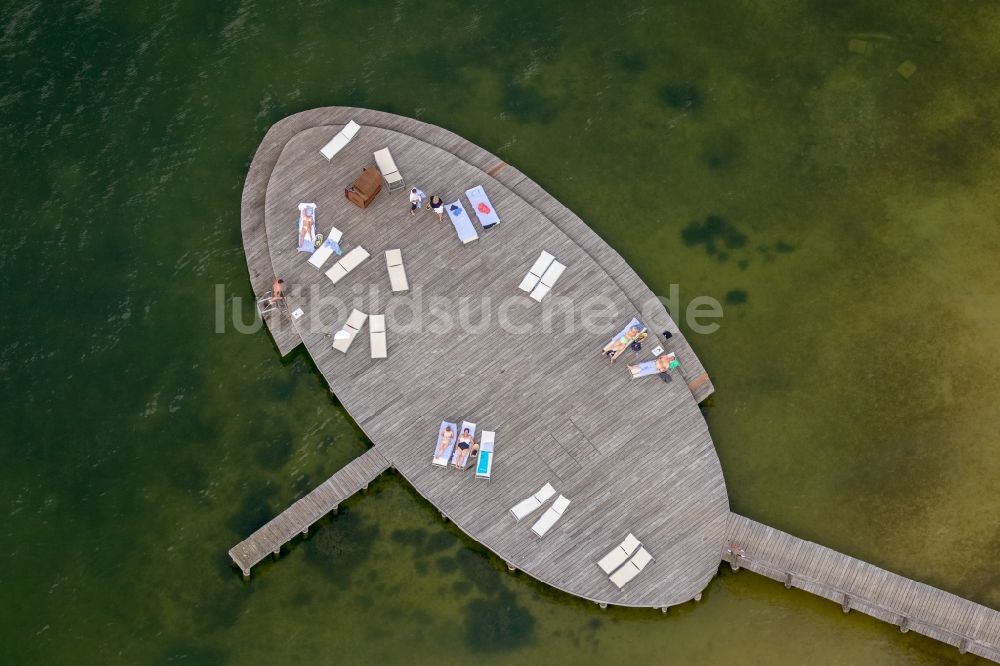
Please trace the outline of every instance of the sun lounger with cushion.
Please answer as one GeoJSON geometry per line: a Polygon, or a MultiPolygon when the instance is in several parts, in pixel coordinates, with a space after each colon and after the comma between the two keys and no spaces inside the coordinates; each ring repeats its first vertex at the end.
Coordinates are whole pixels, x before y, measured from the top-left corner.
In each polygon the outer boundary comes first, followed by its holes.
{"type": "Polygon", "coordinates": [[[543,537],[560,518],[563,514],[571,501],[565,497],[560,495],[532,527],[532,531],[539,537],[543,537]]]}
{"type": "Polygon", "coordinates": [[[361,127],[352,119],[336,136],[321,149],[322,155],[328,160],[332,159],[335,154],[345,147],[356,134],[361,127]]]}
{"type": "Polygon", "coordinates": [[[356,309],[354,309],[348,318],[343,328],[334,335],[333,349],[346,353],[351,343],[365,323],[367,319],[368,315],[356,309]]]}
{"type": "Polygon", "coordinates": [[[628,366],[632,379],[641,377],[666,373],[680,365],[673,351],[668,354],[659,356],[654,359],[645,361],[637,364],[632,364],[628,366]]]}
{"type": "Polygon", "coordinates": [[[550,483],[546,483],[538,492],[522,501],[510,510],[516,521],[518,521],[530,514],[555,494],[555,490],[550,483]]]}
{"type": "Polygon", "coordinates": [[[498,224],[500,220],[487,195],[483,186],[477,186],[466,191],[466,195],[469,200],[475,214],[484,230],[498,224]]]}
{"type": "Polygon", "coordinates": [[[539,282],[543,273],[547,270],[554,260],[554,256],[543,250],[539,257],[529,270],[519,287],[522,291],[531,292],[539,282]]]}
{"type": "Polygon", "coordinates": [[[330,256],[335,252],[339,251],[339,242],[342,237],[342,232],[334,226],[324,240],[321,246],[315,250],[309,260],[309,263],[319,270],[330,256]]]}
{"type": "Polygon", "coordinates": [[[610,580],[620,589],[639,574],[643,569],[653,558],[643,547],[640,547],[633,557],[614,573],[610,576],[610,580]]]}
{"type": "Polygon", "coordinates": [[[435,442],[435,447],[433,453],[432,464],[439,466],[447,466],[451,458],[457,438],[457,428],[456,424],[452,422],[442,421],[439,430],[438,438],[435,442]],[[439,452],[447,428],[451,428],[451,435],[445,448],[439,452]]]}
{"type": "Polygon", "coordinates": [[[640,546],[640,542],[633,534],[629,533],[623,542],[617,546],[597,563],[605,573],[610,575],[614,571],[630,558],[636,549],[640,546]]]}
{"type": "Polygon", "coordinates": [[[385,314],[371,314],[369,322],[370,340],[371,358],[376,359],[382,359],[387,357],[385,318],[385,314]]]}
{"type": "MultiPolygon", "coordinates": [[[[646,333],[647,329],[637,318],[632,318],[630,322],[615,336],[609,342],[603,349],[602,353],[607,354],[614,343],[626,337],[629,331],[634,327],[639,328],[639,340],[643,339],[646,333]]],[[[631,345],[626,345],[616,351],[609,357],[613,360],[619,356],[631,345]]]]}
{"type": "Polygon", "coordinates": [[[547,295],[557,280],[565,270],[566,266],[554,260],[542,275],[538,284],[531,292],[530,297],[540,303],[544,296],[547,295]]]}
{"type": "Polygon", "coordinates": [[[476,467],[475,474],[476,478],[480,478],[489,480],[491,477],[493,462],[495,431],[483,431],[481,438],[479,455],[476,467]]]}
{"type": "Polygon", "coordinates": [[[388,187],[390,193],[394,191],[405,187],[405,183],[396,165],[388,147],[374,152],[374,158],[379,171],[380,171],[388,187]]]}
{"type": "Polygon", "coordinates": [[[460,240],[464,245],[478,239],[478,235],[472,222],[460,201],[457,201],[450,204],[446,204],[445,208],[460,240]]]}
{"type": "Polygon", "coordinates": [[[327,277],[335,284],[336,284],[351,271],[359,265],[371,255],[362,247],[358,246],[351,250],[345,255],[326,272],[327,277]]]}
{"type": "Polygon", "coordinates": [[[408,290],[408,283],[400,249],[393,249],[385,251],[386,262],[391,284],[391,288],[393,292],[403,292],[408,290]]]}
{"type": "Polygon", "coordinates": [[[453,458],[453,464],[455,468],[465,470],[471,457],[472,444],[474,444],[477,424],[463,421],[458,431],[458,435],[456,438],[456,445],[455,454],[453,458]],[[461,446],[457,443],[465,429],[469,429],[469,435],[468,448],[464,449],[464,455],[461,446]],[[461,455],[461,462],[458,461],[461,455]]]}

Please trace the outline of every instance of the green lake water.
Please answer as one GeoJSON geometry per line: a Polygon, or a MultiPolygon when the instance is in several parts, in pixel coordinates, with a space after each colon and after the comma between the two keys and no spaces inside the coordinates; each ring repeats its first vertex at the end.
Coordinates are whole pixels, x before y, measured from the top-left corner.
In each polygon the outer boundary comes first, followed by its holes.
{"type": "Polygon", "coordinates": [[[505,571],[501,562],[447,525],[399,476],[387,475],[245,583],[225,555],[229,547],[368,447],[302,351],[281,361],[267,334],[214,333],[216,284],[249,320],[249,285],[239,227],[240,190],[253,153],[268,126],[291,113],[323,105],[357,105],[408,115],[448,128],[511,162],[576,212],[629,261],[656,293],[716,297],[726,309],[718,333],[690,336],[718,391],[703,407],[724,469],[734,511],[996,608],[1000,605],[999,433],[1000,429],[1000,5],[991,0],[931,1],[529,2],[93,2],[9,2],[0,7],[0,165],[0,277],[6,302],[0,325],[0,516],[0,663],[11,664],[601,663],[890,664],[973,663],[975,658],[747,572],[721,571],[701,600],[670,611],[602,610],[505,571]],[[907,60],[918,67],[908,79],[896,71],[907,60]],[[866,42],[865,55],[848,49],[851,38],[866,42]]]}

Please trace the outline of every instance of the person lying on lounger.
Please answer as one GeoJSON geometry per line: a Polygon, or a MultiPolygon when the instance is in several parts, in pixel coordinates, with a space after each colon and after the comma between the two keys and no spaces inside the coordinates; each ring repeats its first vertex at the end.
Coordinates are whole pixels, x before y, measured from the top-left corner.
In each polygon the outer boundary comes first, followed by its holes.
{"type": "Polygon", "coordinates": [[[454,463],[456,467],[464,467],[469,454],[470,449],[473,443],[473,439],[468,428],[464,428],[457,442],[457,450],[454,463]]]}
{"type": "Polygon", "coordinates": [[[446,426],[439,439],[438,447],[435,456],[437,458],[441,457],[448,448],[449,447],[454,436],[451,426],[446,426]]]}
{"type": "Polygon", "coordinates": [[[310,207],[305,207],[302,212],[302,224],[301,226],[298,246],[301,247],[307,237],[314,237],[313,232],[315,219],[314,218],[314,209],[310,207]]]}
{"type": "Polygon", "coordinates": [[[627,366],[633,379],[647,375],[667,372],[679,365],[674,353],[660,355],[655,359],[627,366]]]}
{"type": "Polygon", "coordinates": [[[642,336],[642,332],[638,326],[632,326],[621,336],[617,338],[603,348],[603,354],[613,360],[622,352],[627,348],[635,341],[639,340],[642,336]]]}

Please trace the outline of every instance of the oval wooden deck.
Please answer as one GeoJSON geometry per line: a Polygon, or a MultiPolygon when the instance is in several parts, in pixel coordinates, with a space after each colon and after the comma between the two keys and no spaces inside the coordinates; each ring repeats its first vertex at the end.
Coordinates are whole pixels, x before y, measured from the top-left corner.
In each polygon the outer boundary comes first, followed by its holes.
{"type": "Polygon", "coordinates": [[[341,402],[389,463],[458,527],[513,566],[560,590],[601,603],[653,607],[671,606],[695,598],[718,571],[730,509],[721,468],[698,402],[714,390],[703,367],[661,304],[621,258],[572,213],[517,170],[450,132],[415,120],[367,110],[332,107],[297,114],[271,127],[255,157],[243,196],[244,236],[250,270],[257,294],[268,287],[272,271],[288,282],[287,312],[301,307],[305,315],[293,323],[284,313],[266,316],[282,354],[301,341],[341,402]],[[295,248],[297,203],[316,202],[319,231],[340,228],[345,250],[361,245],[373,256],[335,286],[295,248]],[[440,421],[471,421],[498,434],[492,482],[476,480],[472,471],[445,470],[430,463],[440,421]],[[503,221],[463,247],[450,224],[423,210],[413,219],[406,199],[410,185],[466,204],[464,190],[483,184],[503,221]],[[599,350],[631,317],[639,315],[651,331],[639,358],[652,358],[649,349],[659,344],[679,355],[682,373],[670,384],[655,377],[631,380],[624,365],[636,356],[630,351],[611,366],[599,350]],[[408,187],[390,194],[384,189],[366,211],[345,200],[343,190],[382,147],[389,147],[408,187]],[[353,308],[387,315],[388,359],[370,359],[366,327],[345,355],[331,348],[331,338],[353,308]],[[632,531],[656,559],[620,591],[597,566],[596,562],[632,531]],[[572,503],[545,538],[537,538],[530,528],[543,509],[516,524],[508,510],[549,482],[572,503]],[[569,267],[541,306],[516,288],[542,249],[569,267]],[[605,325],[596,329],[544,325],[548,316],[559,322],[596,295],[607,305],[605,325]],[[392,295],[382,252],[401,248],[411,291],[392,295]],[[362,125],[359,134],[328,163],[318,152],[352,118],[362,125]],[[461,319],[465,308],[465,324],[440,332],[443,316],[461,319]]]}

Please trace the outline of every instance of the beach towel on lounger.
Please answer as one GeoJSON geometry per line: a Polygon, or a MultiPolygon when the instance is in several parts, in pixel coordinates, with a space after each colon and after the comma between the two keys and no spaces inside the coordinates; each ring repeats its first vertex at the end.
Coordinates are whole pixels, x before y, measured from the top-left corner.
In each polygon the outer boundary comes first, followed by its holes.
{"type": "Polygon", "coordinates": [[[319,270],[332,254],[342,255],[342,250],[339,245],[339,241],[342,235],[335,227],[317,249],[313,253],[308,262],[319,270]]]}
{"type": "Polygon", "coordinates": [[[637,340],[641,341],[645,337],[647,329],[637,318],[633,318],[625,328],[620,332],[602,349],[602,353],[614,360],[623,352],[630,347],[631,343],[637,340]],[[636,328],[638,332],[632,331],[636,328]]]}
{"type": "Polygon", "coordinates": [[[655,375],[669,371],[679,366],[675,353],[671,352],[657,357],[658,358],[627,366],[633,379],[646,376],[655,375]]]}
{"type": "Polygon", "coordinates": [[[452,456],[455,446],[458,430],[456,424],[452,422],[442,421],[439,430],[438,438],[435,443],[435,447],[432,461],[434,465],[443,466],[447,466],[452,456]]]}
{"type": "Polygon", "coordinates": [[[478,239],[478,235],[472,222],[460,201],[445,205],[449,218],[452,223],[461,242],[465,244],[478,239]]]}
{"type": "Polygon", "coordinates": [[[313,203],[300,203],[298,206],[299,213],[298,226],[297,245],[298,251],[312,253],[316,248],[316,205],[313,203]]]}
{"type": "Polygon", "coordinates": [[[487,229],[499,223],[500,220],[487,195],[483,186],[477,186],[466,191],[466,195],[470,202],[474,212],[483,228],[487,229]]]}
{"type": "Polygon", "coordinates": [[[481,438],[479,456],[475,471],[476,478],[481,478],[490,479],[492,470],[495,439],[495,431],[483,431],[481,438]]]}

